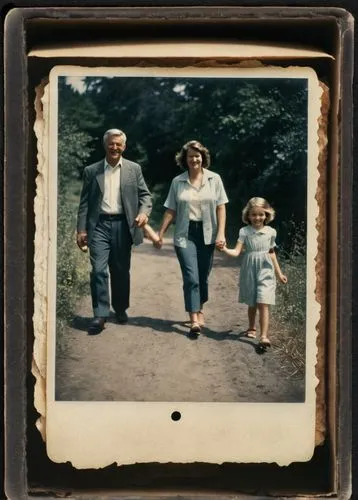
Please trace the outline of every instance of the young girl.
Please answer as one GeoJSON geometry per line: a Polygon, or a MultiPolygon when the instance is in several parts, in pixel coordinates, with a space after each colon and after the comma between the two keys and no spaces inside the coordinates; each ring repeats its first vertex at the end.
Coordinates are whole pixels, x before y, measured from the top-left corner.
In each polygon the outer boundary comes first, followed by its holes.
{"type": "Polygon", "coordinates": [[[235,257],[239,256],[244,246],[245,250],[240,271],[239,302],[248,304],[248,313],[249,327],[245,335],[250,338],[256,338],[256,329],[255,324],[257,308],[259,312],[260,334],[260,346],[264,348],[271,346],[268,336],[269,316],[269,304],[275,304],[276,275],[280,282],[287,283],[287,277],[282,273],[274,250],[276,234],[276,230],[266,225],[274,219],[275,211],[264,198],[254,197],[249,200],[242,213],[242,221],[248,225],[240,229],[237,243],[234,249],[223,248],[222,251],[231,256],[235,257]]]}

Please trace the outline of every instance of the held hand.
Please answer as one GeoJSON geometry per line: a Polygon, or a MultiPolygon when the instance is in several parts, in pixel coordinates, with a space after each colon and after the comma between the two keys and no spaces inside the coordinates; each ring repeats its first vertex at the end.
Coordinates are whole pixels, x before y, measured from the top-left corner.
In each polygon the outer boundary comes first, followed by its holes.
{"type": "Polygon", "coordinates": [[[225,238],[220,238],[222,239],[217,238],[215,242],[215,246],[217,250],[222,251],[225,246],[226,246],[226,242],[225,238]]]}
{"type": "Polygon", "coordinates": [[[77,241],[76,239],[77,244],[81,251],[86,252],[87,252],[88,249],[87,232],[78,232],[77,235],[77,241]]]}
{"type": "Polygon", "coordinates": [[[157,239],[159,240],[153,241],[153,245],[157,250],[158,248],[158,250],[162,248],[163,242],[162,238],[160,237],[157,239]]]}
{"type": "Polygon", "coordinates": [[[148,221],[148,216],[144,213],[139,213],[135,219],[135,222],[137,226],[139,228],[144,226],[148,221]]]}
{"type": "Polygon", "coordinates": [[[286,276],[282,274],[280,274],[279,277],[280,282],[284,284],[285,284],[289,281],[288,280],[287,276],[286,276]]]}
{"type": "Polygon", "coordinates": [[[216,248],[221,251],[225,245],[226,243],[225,234],[221,231],[217,233],[215,244],[216,248]]]}

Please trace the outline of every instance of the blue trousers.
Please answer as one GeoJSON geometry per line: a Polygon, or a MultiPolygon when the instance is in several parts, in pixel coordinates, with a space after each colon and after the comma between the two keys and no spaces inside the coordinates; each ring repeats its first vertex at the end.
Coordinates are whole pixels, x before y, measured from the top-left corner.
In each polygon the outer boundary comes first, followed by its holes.
{"type": "Polygon", "coordinates": [[[208,279],[212,267],[215,244],[205,245],[204,240],[202,222],[198,222],[190,221],[189,226],[188,240],[186,249],[175,245],[175,249],[180,265],[183,278],[183,285],[185,310],[189,312],[197,312],[201,309],[201,305],[208,301],[208,279]]]}
{"type": "Polygon", "coordinates": [[[130,284],[130,267],[132,239],[125,216],[121,217],[123,218],[110,220],[99,220],[96,227],[91,241],[89,245],[90,256],[90,260],[92,267],[90,278],[92,301],[94,316],[103,317],[108,317],[110,313],[110,304],[109,289],[108,268],[110,274],[111,296],[111,301],[113,309],[117,313],[125,311],[129,306],[130,284]]]}

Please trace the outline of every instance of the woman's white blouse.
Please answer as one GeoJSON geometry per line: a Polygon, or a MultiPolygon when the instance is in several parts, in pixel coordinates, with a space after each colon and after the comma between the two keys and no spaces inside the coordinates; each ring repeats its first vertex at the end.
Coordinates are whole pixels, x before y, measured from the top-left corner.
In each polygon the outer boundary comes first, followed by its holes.
{"type": "Polygon", "coordinates": [[[215,243],[217,232],[217,221],[216,210],[217,206],[228,203],[228,199],[220,175],[203,168],[203,176],[201,188],[197,189],[192,186],[189,180],[188,172],[179,175],[173,179],[167,198],[164,204],[165,207],[176,212],[176,216],[174,238],[174,245],[186,248],[188,239],[189,220],[193,213],[191,205],[192,195],[193,190],[196,190],[195,196],[196,202],[196,213],[201,213],[201,219],[203,224],[204,241],[206,245],[215,243]],[[197,203],[200,202],[200,209],[198,210],[197,203]]]}

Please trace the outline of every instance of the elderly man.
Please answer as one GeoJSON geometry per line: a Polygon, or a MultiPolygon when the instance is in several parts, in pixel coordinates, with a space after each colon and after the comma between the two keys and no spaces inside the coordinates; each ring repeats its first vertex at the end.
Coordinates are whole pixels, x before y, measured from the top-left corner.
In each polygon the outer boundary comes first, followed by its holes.
{"type": "Polygon", "coordinates": [[[77,223],[77,244],[82,251],[89,247],[91,266],[90,282],[94,317],[87,331],[91,334],[96,334],[101,332],[110,313],[108,274],[109,267],[111,289],[111,303],[119,323],[125,323],[129,320],[125,309],[129,308],[131,247],[142,242],[143,236],[141,228],[146,224],[152,207],[151,196],[143,177],[140,165],[122,157],[126,144],[126,134],[118,129],[110,129],[104,133],[103,142],[106,155],[104,159],[85,168],[83,174],[83,185],[80,200],[77,223]]]}

